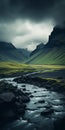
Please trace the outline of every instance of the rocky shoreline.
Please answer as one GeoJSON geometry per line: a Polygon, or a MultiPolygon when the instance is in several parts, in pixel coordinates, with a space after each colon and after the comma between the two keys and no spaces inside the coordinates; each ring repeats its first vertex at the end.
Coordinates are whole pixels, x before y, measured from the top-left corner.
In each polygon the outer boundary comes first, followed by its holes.
{"type": "Polygon", "coordinates": [[[5,123],[7,123],[20,118],[21,116],[22,118],[24,114],[26,109],[26,103],[30,101],[30,99],[28,95],[23,92],[19,89],[18,88],[17,86],[13,86],[13,85],[8,83],[5,81],[0,81],[0,124],[5,123]]]}
{"type": "Polygon", "coordinates": [[[30,75],[28,76],[24,75],[26,76],[21,76],[17,78],[14,79],[15,82],[20,83],[26,83],[36,85],[36,86],[45,88],[51,91],[55,91],[60,93],[64,93],[65,95],[65,83],[64,79],[60,79],[60,81],[58,81],[54,79],[46,79],[39,77],[32,76],[30,75]]]}
{"type": "MultiPolygon", "coordinates": [[[[53,79],[49,80],[51,79],[44,79],[40,77],[35,77],[30,75],[26,76],[27,75],[23,76],[22,76],[18,78],[15,78],[14,81],[18,83],[25,83],[32,84],[39,87],[44,88],[45,88],[50,91],[54,91],[58,93],[60,93],[64,95],[65,95],[65,81],[62,79],[61,79],[58,81],[53,79]]],[[[64,124],[65,120],[65,114],[62,118],[62,115],[61,118],[55,120],[54,123],[54,130],[59,130],[57,129],[61,130],[65,130],[65,122],[64,124]]],[[[47,108],[40,113],[41,116],[45,117],[49,115],[52,115],[54,112],[54,110],[52,106],[50,105],[48,105],[47,108]]],[[[41,103],[41,104],[45,102],[45,100],[40,100],[39,103],[41,103]]],[[[65,101],[65,97],[63,100],[65,101]]]]}

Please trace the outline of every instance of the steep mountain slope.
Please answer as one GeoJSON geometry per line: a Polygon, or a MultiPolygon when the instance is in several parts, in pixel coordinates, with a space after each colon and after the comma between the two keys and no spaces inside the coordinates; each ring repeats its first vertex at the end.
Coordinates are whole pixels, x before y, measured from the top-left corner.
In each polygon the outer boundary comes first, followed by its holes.
{"type": "Polygon", "coordinates": [[[0,61],[16,61],[21,62],[25,60],[26,58],[26,56],[21,52],[19,52],[17,48],[11,43],[4,42],[0,42],[0,61]]]}
{"type": "Polygon", "coordinates": [[[43,49],[36,51],[38,49],[36,48],[37,49],[33,52],[37,52],[34,54],[32,51],[32,55],[33,54],[27,62],[27,63],[32,64],[60,64],[65,65],[65,28],[57,27],[56,26],[53,30],[53,31],[49,37],[49,40],[47,44],[45,45],[44,45],[43,49]]]}
{"type": "Polygon", "coordinates": [[[44,44],[43,43],[39,43],[41,44],[37,45],[36,49],[31,52],[30,56],[31,56],[43,50],[44,46],[44,44]]]}

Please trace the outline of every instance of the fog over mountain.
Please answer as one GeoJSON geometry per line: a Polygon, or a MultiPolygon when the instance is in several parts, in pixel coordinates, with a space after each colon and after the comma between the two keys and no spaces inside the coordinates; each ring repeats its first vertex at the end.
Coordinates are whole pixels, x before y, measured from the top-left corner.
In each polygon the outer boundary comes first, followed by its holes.
{"type": "Polygon", "coordinates": [[[28,50],[33,50],[36,46],[37,45],[42,42],[45,43],[48,41],[48,38],[53,29],[54,26],[60,24],[60,25],[64,23],[65,19],[65,0],[26,0],[1,0],[0,3],[0,41],[13,42],[16,47],[20,48],[21,47],[30,49],[28,50]]]}

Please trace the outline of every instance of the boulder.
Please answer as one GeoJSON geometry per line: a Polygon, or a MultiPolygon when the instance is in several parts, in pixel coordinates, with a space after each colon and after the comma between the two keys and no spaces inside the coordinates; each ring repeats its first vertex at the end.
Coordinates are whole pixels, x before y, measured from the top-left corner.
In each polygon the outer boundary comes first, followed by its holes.
{"type": "Polygon", "coordinates": [[[31,93],[30,97],[33,98],[34,97],[31,93]]]}
{"type": "Polygon", "coordinates": [[[25,112],[26,108],[26,104],[29,100],[30,102],[30,100],[29,96],[22,91],[22,90],[17,88],[17,86],[13,86],[13,85],[8,83],[4,81],[1,81],[0,84],[0,115],[1,123],[8,122],[10,122],[19,118],[23,116],[25,112]]]}
{"type": "Polygon", "coordinates": [[[54,130],[65,130],[65,116],[59,119],[55,120],[54,125],[54,130]]]}
{"type": "Polygon", "coordinates": [[[26,87],[26,85],[22,85],[21,87],[26,87]]]}
{"type": "Polygon", "coordinates": [[[41,112],[42,117],[43,116],[46,116],[51,114],[55,111],[52,109],[45,109],[45,110],[41,112]]]}
{"type": "Polygon", "coordinates": [[[39,101],[37,102],[39,103],[45,103],[45,100],[41,100],[39,101]]]}
{"type": "Polygon", "coordinates": [[[20,96],[20,100],[25,103],[30,101],[30,98],[28,96],[24,95],[22,96],[20,96]]]}
{"type": "Polygon", "coordinates": [[[2,101],[9,103],[7,102],[12,102],[15,98],[15,96],[13,92],[4,92],[0,94],[0,100],[4,100],[2,101]]]}
{"type": "Polygon", "coordinates": [[[26,88],[23,88],[23,91],[26,91],[26,88]]]}

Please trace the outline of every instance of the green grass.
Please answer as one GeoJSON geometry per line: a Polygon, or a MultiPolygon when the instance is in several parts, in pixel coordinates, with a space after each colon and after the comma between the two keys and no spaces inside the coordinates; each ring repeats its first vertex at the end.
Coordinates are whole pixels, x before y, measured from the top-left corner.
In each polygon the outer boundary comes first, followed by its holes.
{"type": "Polygon", "coordinates": [[[10,74],[20,72],[32,71],[31,70],[33,71],[33,68],[28,65],[15,62],[0,62],[0,74],[10,74]]]}
{"type": "Polygon", "coordinates": [[[23,64],[15,62],[0,62],[0,74],[10,74],[24,72],[38,72],[42,73],[43,72],[47,72],[52,71],[65,69],[65,66],[61,65],[33,65],[23,64]]]}
{"type": "Polygon", "coordinates": [[[63,48],[53,48],[50,50],[51,49],[43,50],[43,52],[40,52],[32,56],[27,62],[27,63],[32,64],[36,64],[41,65],[39,64],[44,65],[42,64],[51,65],[65,65],[65,49],[63,48]]]}
{"type": "Polygon", "coordinates": [[[65,88],[65,80],[61,79],[50,78],[46,78],[38,77],[44,81],[45,81],[45,79],[48,84],[50,83],[53,87],[57,86],[55,87],[60,86],[65,88]]]}

